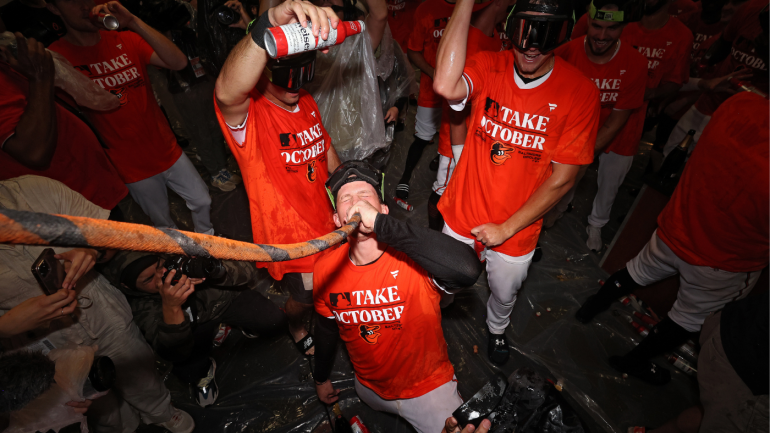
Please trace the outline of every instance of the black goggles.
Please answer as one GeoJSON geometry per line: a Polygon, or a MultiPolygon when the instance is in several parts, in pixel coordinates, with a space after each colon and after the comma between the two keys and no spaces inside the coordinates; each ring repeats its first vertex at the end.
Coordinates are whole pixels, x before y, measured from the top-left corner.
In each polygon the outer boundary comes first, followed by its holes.
{"type": "Polygon", "coordinates": [[[384,202],[384,174],[365,161],[355,160],[351,160],[339,165],[329,177],[325,184],[330,199],[334,208],[336,209],[336,197],[339,191],[345,184],[360,181],[366,182],[373,186],[381,201],[384,202]]]}
{"type": "Polygon", "coordinates": [[[271,73],[270,81],[275,85],[293,92],[298,91],[303,85],[312,81],[314,76],[314,70],[316,55],[316,51],[295,55],[279,59],[269,59],[267,66],[271,73]]]}
{"type": "Polygon", "coordinates": [[[571,18],[563,15],[532,15],[524,13],[515,13],[507,19],[506,28],[506,33],[513,44],[519,51],[526,51],[532,48],[536,48],[542,53],[548,53],[569,40],[573,26],[573,22],[571,18]]]}

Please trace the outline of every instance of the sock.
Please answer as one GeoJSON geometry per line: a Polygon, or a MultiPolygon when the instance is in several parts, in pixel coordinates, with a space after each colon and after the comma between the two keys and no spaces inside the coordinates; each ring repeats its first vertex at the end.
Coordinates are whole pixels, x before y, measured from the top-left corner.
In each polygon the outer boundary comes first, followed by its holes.
{"type": "Polygon", "coordinates": [[[594,296],[592,301],[597,307],[602,306],[601,311],[606,309],[616,300],[621,297],[630,293],[641,286],[634,281],[625,267],[610,276],[605,283],[594,296]]]}
{"type": "Polygon", "coordinates": [[[428,203],[428,209],[429,227],[433,230],[440,231],[443,229],[444,223],[443,217],[437,207],[437,205],[441,197],[441,196],[434,191],[429,198],[428,203]]]}
{"type": "Polygon", "coordinates": [[[693,337],[698,333],[688,331],[672,320],[668,316],[652,329],[648,336],[641,341],[642,342],[623,357],[641,360],[648,360],[655,356],[672,350],[682,345],[688,339],[693,337]]]}
{"type": "Polygon", "coordinates": [[[416,137],[414,141],[410,146],[407,156],[402,177],[399,181],[400,184],[409,184],[411,177],[413,171],[419,161],[424,149],[430,142],[416,137]]]}

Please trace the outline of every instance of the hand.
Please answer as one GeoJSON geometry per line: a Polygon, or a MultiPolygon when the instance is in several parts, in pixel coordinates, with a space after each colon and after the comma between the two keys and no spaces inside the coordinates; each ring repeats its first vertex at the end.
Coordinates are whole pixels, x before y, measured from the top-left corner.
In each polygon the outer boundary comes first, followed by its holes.
{"type": "Polygon", "coordinates": [[[302,23],[303,27],[307,27],[307,20],[312,21],[312,32],[314,36],[319,37],[325,41],[328,37],[330,20],[332,28],[336,29],[340,20],[332,9],[327,7],[318,7],[307,1],[292,0],[288,0],[268,10],[268,16],[271,24],[277,26],[298,22],[302,23]]]}
{"type": "Polygon", "coordinates": [[[92,269],[96,262],[98,251],[87,248],[76,248],[65,253],[54,255],[56,259],[65,260],[65,265],[66,277],[62,285],[62,289],[74,289],[77,281],[84,275],[92,269]]]}
{"type": "Polygon", "coordinates": [[[487,223],[476,227],[471,230],[471,234],[475,236],[478,241],[488,248],[492,248],[500,245],[511,237],[514,234],[509,234],[504,226],[492,223],[487,223]]]}
{"type": "Polygon", "coordinates": [[[725,76],[709,79],[704,79],[699,82],[698,86],[705,91],[710,92],[714,91],[721,92],[725,92],[734,94],[738,92],[738,90],[732,87],[730,81],[731,79],[735,79],[739,81],[749,79],[754,75],[750,69],[742,69],[725,76]]]}
{"type": "Polygon", "coordinates": [[[355,213],[359,213],[361,216],[361,222],[358,228],[359,232],[365,234],[373,233],[376,217],[380,212],[368,202],[364,200],[361,200],[356,203],[348,210],[345,222],[349,221],[355,213]]]}
{"type": "Polygon", "coordinates": [[[136,21],[136,17],[130,12],[118,1],[111,1],[106,3],[98,5],[93,8],[91,13],[94,15],[101,14],[109,14],[113,16],[118,20],[120,29],[128,28],[136,21]]]}
{"type": "Polygon", "coordinates": [[[182,275],[176,285],[172,285],[173,276],[179,271],[173,269],[166,278],[159,292],[161,296],[163,308],[174,309],[180,308],[194,291],[195,284],[186,275],[182,275]]]}
{"type": "Polygon", "coordinates": [[[321,384],[316,383],[316,391],[318,396],[321,401],[327,404],[332,404],[340,398],[338,396],[341,391],[338,389],[334,389],[334,388],[330,380],[328,380],[321,384]]]}
{"type": "Polygon", "coordinates": [[[385,122],[386,123],[390,123],[395,121],[398,119],[399,109],[395,107],[391,107],[386,113],[384,118],[385,122]]]}
{"type": "Polygon", "coordinates": [[[43,44],[32,38],[27,39],[19,32],[15,33],[17,45],[17,54],[16,58],[7,47],[0,48],[5,62],[14,69],[23,75],[31,82],[41,82],[53,84],[55,73],[55,69],[51,53],[46,50],[43,44]]]}
{"type": "Polygon", "coordinates": [[[238,28],[245,30],[247,29],[248,24],[251,20],[251,18],[246,12],[239,0],[228,0],[224,5],[234,10],[240,14],[241,18],[239,22],[230,25],[229,27],[238,28]]]}
{"type": "Polygon", "coordinates": [[[70,401],[64,405],[72,407],[75,413],[81,414],[85,414],[92,403],[92,400],[85,400],[81,402],[75,401],[70,401]]]}
{"type": "Polygon", "coordinates": [[[445,422],[445,426],[441,433],[487,433],[491,427],[491,422],[485,419],[481,423],[478,430],[471,424],[466,425],[464,429],[460,430],[457,420],[453,417],[449,417],[445,422]]]}
{"type": "Polygon", "coordinates": [[[47,328],[50,321],[60,318],[73,312],[77,306],[76,294],[73,290],[61,289],[51,295],[42,295],[28,299],[10,310],[0,318],[0,337],[9,337],[23,333],[38,328],[47,328]]]}

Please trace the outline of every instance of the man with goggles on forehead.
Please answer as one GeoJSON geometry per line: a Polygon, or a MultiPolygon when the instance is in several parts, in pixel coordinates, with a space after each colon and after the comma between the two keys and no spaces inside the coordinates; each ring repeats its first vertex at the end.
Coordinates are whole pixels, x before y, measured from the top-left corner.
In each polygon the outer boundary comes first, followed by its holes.
{"type": "Polygon", "coordinates": [[[478,53],[466,61],[466,43],[473,4],[473,0],[458,0],[438,50],[434,90],[449,101],[452,108],[459,111],[468,101],[472,103],[468,132],[462,155],[438,206],[445,221],[444,232],[469,245],[476,243],[486,264],[491,294],[487,305],[488,355],[492,363],[505,364],[509,355],[509,347],[504,332],[509,323],[517,293],[525,278],[534,253],[543,217],[572,186],[581,166],[592,162],[599,119],[599,97],[597,87],[574,67],[553,54],[553,50],[566,41],[571,31],[573,11],[569,0],[520,0],[509,16],[505,29],[515,49],[509,51],[478,53]]]}
{"type": "MultiPolygon", "coordinates": [[[[249,34],[230,53],[217,80],[215,92],[216,112],[226,140],[240,167],[249,199],[254,243],[283,244],[302,242],[327,234],[335,229],[324,186],[329,173],[339,165],[339,160],[321,120],[318,108],[311,95],[302,89],[303,85],[313,79],[315,50],[278,59],[270,59],[264,45],[264,33],[268,28],[293,23],[311,21],[313,34],[324,40],[329,36],[329,25],[336,27],[340,20],[331,9],[317,7],[305,1],[287,1],[270,9],[259,18],[249,34]]],[[[309,356],[314,352],[312,337],[302,325],[302,317],[312,310],[312,271],[319,254],[301,259],[283,262],[257,263],[258,267],[266,267],[274,279],[283,281],[290,294],[286,307],[290,331],[299,351],[309,356]]]]}
{"type": "MultiPolygon", "coordinates": [[[[601,109],[600,126],[594,150],[599,156],[598,192],[594,200],[592,212],[588,218],[590,232],[594,226],[601,227],[609,221],[611,208],[620,186],[631,167],[641,133],[627,122],[632,112],[643,105],[647,72],[647,60],[629,44],[619,39],[627,23],[640,19],[644,5],[643,0],[593,0],[589,7],[588,35],[574,39],[556,50],[556,54],[582,71],[599,88],[601,109]]],[[[544,228],[548,228],[562,217],[573,197],[578,183],[562,199],[544,218],[544,228]]],[[[598,245],[587,245],[593,249],[601,249],[601,237],[597,236],[598,245]]],[[[588,166],[582,166],[577,182],[586,171],[588,166]]]]}

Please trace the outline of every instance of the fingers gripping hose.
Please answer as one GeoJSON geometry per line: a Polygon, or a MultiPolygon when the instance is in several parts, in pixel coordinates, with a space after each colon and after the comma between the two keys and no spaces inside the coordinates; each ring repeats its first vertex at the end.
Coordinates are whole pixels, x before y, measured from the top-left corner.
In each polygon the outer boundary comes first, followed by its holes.
{"type": "Polygon", "coordinates": [[[177,254],[183,254],[191,256],[213,257],[225,260],[272,262],[286,261],[305,257],[325,250],[339,243],[358,227],[361,215],[356,214],[342,227],[324,236],[301,243],[280,245],[265,245],[236,241],[215,236],[169,229],[159,229],[144,225],[118,222],[88,218],[21,211],[0,209],[0,244],[13,244],[97,248],[177,254]]]}

